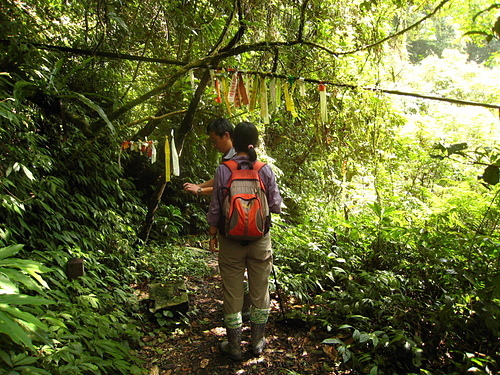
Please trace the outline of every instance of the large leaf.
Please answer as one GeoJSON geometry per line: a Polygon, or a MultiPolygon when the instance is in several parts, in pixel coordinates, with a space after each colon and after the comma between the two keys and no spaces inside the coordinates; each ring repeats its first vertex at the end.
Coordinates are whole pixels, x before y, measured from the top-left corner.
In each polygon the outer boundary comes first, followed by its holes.
{"type": "MultiPolygon", "coordinates": [[[[30,290],[35,290],[33,291],[41,292],[42,290],[41,286],[35,282],[33,278],[19,270],[15,269],[3,268],[0,271],[0,275],[1,275],[10,280],[10,282],[21,283],[30,290]]],[[[0,294],[16,294],[14,293],[10,293],[2,291],[0,287],[0,294]]]]}
{"type": "Polygon", "coordinates": [[[14,294],[19,293],[19,291],[17,287],[7,275],[0,273],[0,294],[14,294]]]}
{"type": "Polygon", "coordinates": [[[0,260],[0,267],[12,267],[19,268],[25,270],[30,270],[34,272],[41,273],[46,273],[51,271],[51,269],[39,263],[40,262],[24,259],[12,258],[10,259],[0,260]]]}
{"type": "Polygon", "coordinates": [[[23,305],[37,305],[54,304],[55,301],[40,297],[30,296],[19,294],[0,294],[0,307],[2,304],[23,305]]]}
{"type": "Polygon", "coordinates": [[[0,261],[0,267],[6,267],[17,268],[31,275],[35,279],[43,286],[49,289],[48,285],[45,281],[39,274],[51,271],[49,268],[42,265],[37,262],[21,259],[13,258],[5,260],[0,261]]]}
{"type": "Polygon", "coordinates": [[[114,127],[110,121],[109,120],[106,114],[102,108],[91,100],[83,95],[75,92],[75,96],[81,101],[91,108],[94,109],[105,122],[112,133],[116,132],[115,131],[114,127]]]}
{"type": "Polygon", "coordinates": [[[11,306],[2,304],[0,304],[0,310],[8,314],[13,318],[17,320],[17,322],[29,330],[33,331],[37,328],[44,330],[48,329],[46,325],[33,315],[27,312],[22,311],[16,307],[11,306]]]}
{"type": "Polygon", "coordinates": [[[27,333],[23,330],[19,324],[4,312],[0,311],[0,333],[3,333],[10,337],[12,341],[18,344],[24,345],[32,349],[34,349],[31,339],[27,333]]]}
{"type": "Polygon", "coordinates": [[[11,256],[16,254],[22,249],[23,245],[19,244],[15,244],[17,245],[7,246],[9,247],[0,248],[0,259],[4,259],[11,256]]]}
{"type": "Polygon", "coordinates": [[[500,181],[500,170],[499,166],[489,165],[485,170],[483,175],[481,177],[485,182],[491,185],[495,185],[499,183],[500,181]]]}

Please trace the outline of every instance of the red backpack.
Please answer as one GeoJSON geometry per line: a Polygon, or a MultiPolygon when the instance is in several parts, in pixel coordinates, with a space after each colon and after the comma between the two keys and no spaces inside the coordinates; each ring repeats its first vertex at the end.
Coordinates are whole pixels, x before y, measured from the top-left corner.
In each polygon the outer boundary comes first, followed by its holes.
{"type": "Polygon", "coordinates": [[[222,163],[231,170],[231,176],[227,185],[224,189],[226,190],[222,208],[222,218],[220,228],[220,232],[227,238],[240,241],[244,245],[251,241],[262,238],[269,230],[270,224],[270,214],[266,194],[266,188],[259,174],[259,170],[266,164],[257,160],[253,163],[244,161],[241,163],[249,163],[249,169],[241,169],[241,165],[233,159],[222,163]]]}

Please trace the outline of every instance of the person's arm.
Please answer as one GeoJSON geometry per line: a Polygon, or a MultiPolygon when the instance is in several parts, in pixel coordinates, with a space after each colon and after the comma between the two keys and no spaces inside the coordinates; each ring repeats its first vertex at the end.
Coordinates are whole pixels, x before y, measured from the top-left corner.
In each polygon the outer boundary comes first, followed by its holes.
{"type": "Polygon", "coordinates": [[[185,191],[195,195],[211,195],[213,190],[214,180],[213,178],[200,184],[185,183],[183,186],[185,191]]]}
{"type": "Polygon", "coordinates": [[[266,194],[270,211],[271,213],[275,213],[277,214],[281,213],[281,209],[282,199],[276,182],[276,178],[274,173],[269,165],[266,165],[260,170],[261,176],[266,186],[266,194]]]}
{"type": "Polygon", "coordinates": [[[209,225],[209,232],[210,238],[209,247],[211,251],[217,251],[218,245],[218,241],[217,237],[218,229],[219,222],[222,214],[222,206],[223,196],[222,189],[218,188],[221,186],[225,186],[230,175],[231,171],[227,168],[220,166],[217,168],[215,176],[213,189],[212,196],[209,206],[207,214],[207,221],[209,225]]]}

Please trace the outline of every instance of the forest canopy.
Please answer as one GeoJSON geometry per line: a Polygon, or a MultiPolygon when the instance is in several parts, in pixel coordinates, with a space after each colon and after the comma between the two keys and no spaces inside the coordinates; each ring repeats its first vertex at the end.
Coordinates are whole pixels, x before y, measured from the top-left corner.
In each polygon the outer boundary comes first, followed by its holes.
{"type": "Polygon", "coordinates": [[[148,321],[168,336],[176,325],[196,320],[196,310],[178,318],[166,313],[146,314],[137,294],[143,285],[207,276],[207,199],[183,192],[184,181],[199,183],[212,177],[221,157],[210,144],[205,128],[214,118],[226,117],[234,124],[249,120],[258,126],[262,140],[257,154],[275,170],[284,202],[283,213],[272,218],[276,277],[286,297],[289,316],[323,333],[318,344],[327,355],[315,373],[420,374],[498,373],[500,366],[500,233],[498,228],[500,167],[499,128],[499,6],[490,1],[276,0],[82,1],[2,1],[0,8],[0,374],[143,374],[152,367],[139,354],[148,321]],[[68,264],[85,263],[84,276],[68,278],[68,264]],[[171,162],[178,155],[179,171],[171,162]]]}

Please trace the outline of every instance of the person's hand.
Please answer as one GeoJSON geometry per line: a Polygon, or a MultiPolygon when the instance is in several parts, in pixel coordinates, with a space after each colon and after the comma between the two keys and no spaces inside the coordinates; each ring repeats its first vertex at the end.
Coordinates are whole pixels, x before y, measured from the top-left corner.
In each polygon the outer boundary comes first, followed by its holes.
{"type": "Polygon", "coordinates": [[[198,189],[201,187],[197,185],[192,183],[184,183],[183,185],[184,191],[188,192],[192,194],[197,195],[198,193],[198,189]]]}
{"type": "Polygon", "coordinates": [[[211,238],[209,242],[209,250],[213,252],[218,252],[218,241],[216,236],[215,238],[211,238]]]}

